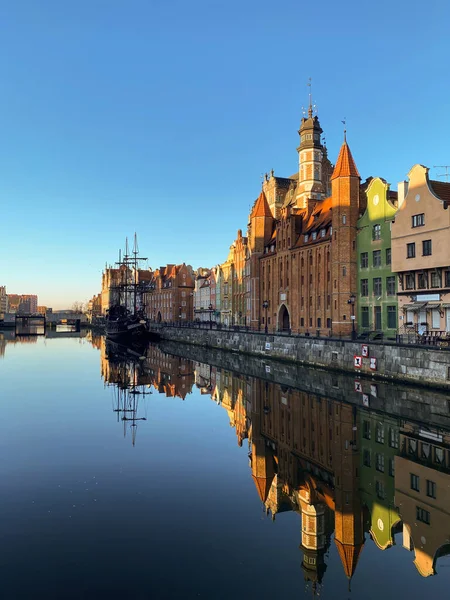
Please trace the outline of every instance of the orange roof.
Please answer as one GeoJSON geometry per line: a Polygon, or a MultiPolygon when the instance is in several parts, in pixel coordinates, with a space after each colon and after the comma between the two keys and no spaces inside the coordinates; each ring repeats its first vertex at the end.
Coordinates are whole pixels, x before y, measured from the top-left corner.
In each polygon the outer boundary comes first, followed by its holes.
{"type": "Polygon", "coordinates": [[[272,481],[264,477],[258,477],[252,474],[252,476],[260,498],[263,503],[265,502],[268,496],[272,481]]]}
{"type": "Polygon", "coordinates": [[[345,140],[341,147],[336,165],[333,173],[331,179],[334,179],[338,177],[346,177],[351,176],[360,177],[359,173],[346,140],[345,140]]]}
{"type": "Polygon", "coordinates": [[[343,543],[335,539],[336,546],[344,568],[345,573],[348,579],[351,579],[356,569],[357,563],[363,546],[360,544],[355,546],[343,543]]]}
{"type": "Polygon", "coordinates": [[[251,218],[256,217],[273,217],[271,212],[264,192],[262,190],[256,202],[251,215],[251,218]]]}

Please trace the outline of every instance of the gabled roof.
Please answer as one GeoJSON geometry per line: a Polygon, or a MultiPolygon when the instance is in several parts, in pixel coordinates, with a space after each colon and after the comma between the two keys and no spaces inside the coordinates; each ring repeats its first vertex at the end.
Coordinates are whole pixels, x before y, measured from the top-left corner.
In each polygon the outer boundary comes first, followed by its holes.
{"type": "Polygon", "coordinates": [[[345,544],[335,539],[336,546],[344,568],[345,573],[348,579],[351,579],[355,572],[359,557],[362,550],[362,544],[354,546],[349,544],[345,544]]]}
{"type": "Polygon", "coordinates": [[[348,176],[360,177],[359,173],[346,140],[344,140],[340,150],[337,162],[333,173],[331,179],[334,179],[338,177],[350,177],[348,176]]]}
{"type": "Polygon", "coordinates": [[[264,504],[267,499],[269,493],[273,478],[272,479],[263,477],[259,477],[252,475],[253,480],[255,484],[258,494],[264,504]]]}
{"type": "Polygon", "coordinates": [[[429,180],[429,184],[432,190],[440,199],[445,201],[450,202],[450,183],[446,182],[439,181],[433,180],[429,180]]]}
{"type": "Polygon", "coordinates": [[[251,215],[251,218],[256,217],[273,217],[271,212],[264,192],[262,190],[256,202],[251,215]]]}

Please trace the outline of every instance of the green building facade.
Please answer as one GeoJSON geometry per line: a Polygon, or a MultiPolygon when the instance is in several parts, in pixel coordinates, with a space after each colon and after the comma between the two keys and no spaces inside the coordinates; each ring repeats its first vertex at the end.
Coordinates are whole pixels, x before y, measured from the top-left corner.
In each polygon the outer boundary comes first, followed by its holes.
{"type": "Polygon", "coordinates": [[[370,182],[366,191],[367,197],[367,208],[357,224],[357,250],[358,270],[357,313],[358,333],[371,332],[383,333],[387,337],[394,337],[397,330],[397,287],[396,276],[391,270],[391,224],[397,210],[397,193],[389,191],[389,185],[380,178],[374,178],[370,182]]]}
{"type": "Polygon", "coordinates": [[[361,461],[360,472],[360,483],[361,501],[367,508],[370,514],[368,528],[374,541],[382,551],[395,543],[394,534],[400,522],[400,516],[395,506],[395,457],[399,452],[399,424],[397,419],[362,408],[359,412],[359,435],[361,461]]]}

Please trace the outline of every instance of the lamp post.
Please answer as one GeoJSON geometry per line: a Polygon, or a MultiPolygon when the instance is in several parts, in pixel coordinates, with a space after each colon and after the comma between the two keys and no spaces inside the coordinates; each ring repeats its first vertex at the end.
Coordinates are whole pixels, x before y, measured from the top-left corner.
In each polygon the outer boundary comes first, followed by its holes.
{"type": "Polygon", "coordinates": [[[264,300],[262,305],[265,310],[265,334],[269,333],[268,332],[268,329],[267,314],[269,304],[268,300],[264,300]]]}
{"type": "Polygon", "coordinates": [[[351,305],[351,314],[352,328],[351,339],[354,340],[356,339],[355,320],[355,302],[356,298],[354,294],[352,293],[347,303],[351,305]]]}
{"type": "Polygon", "coordinates": [[[209,310],[209,319],[210,329],[212,329],[212,315],[213,307],[211,303],[210,303],[208,308],[209,310]]]}

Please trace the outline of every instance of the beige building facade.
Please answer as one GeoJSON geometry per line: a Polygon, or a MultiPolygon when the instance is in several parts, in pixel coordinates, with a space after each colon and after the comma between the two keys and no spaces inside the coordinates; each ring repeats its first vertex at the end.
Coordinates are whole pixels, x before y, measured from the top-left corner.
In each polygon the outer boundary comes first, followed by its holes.
{"type": "Polygon", "coordinates": [[[398,289],[399,331],[403,333],[410,331],[420,334],[450,332],[450,183],[430,180],[427,167],[417,164],[411,170],[408,175],[409,182],[399,183],[398,211],[392,224],[392,271],[398,275],[398,289]]]}

